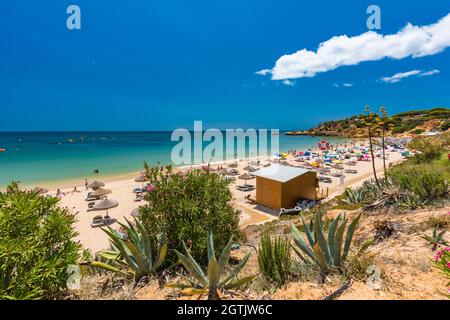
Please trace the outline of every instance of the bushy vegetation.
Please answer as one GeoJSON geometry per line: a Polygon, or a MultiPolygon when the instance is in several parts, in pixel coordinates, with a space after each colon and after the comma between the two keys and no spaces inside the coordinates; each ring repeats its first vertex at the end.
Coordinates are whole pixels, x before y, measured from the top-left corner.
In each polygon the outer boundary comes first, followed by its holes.
{"type": "Polygon", "coordinates": [[[421,138],[416,138],[411,141],[408,145],[408,149],[414,149],[419,152],[409,161],[419,164],[422,163],[429,163],[435,160],[439,159],[443,151],[444,143],[441,139],[439,139],[432,137],[419,137],[421,138]]]}
{"type": "MultiPolygon", "coordinates": [[[[434,108],[436,109],[424,110],[416,110],[400,113],[384,119],[384,122],[388,131],[397,134],[408,132],[430,120],[439,120],[443,121],[438,129],[441,131],[446,131],[450,126],[450,122],[446,119],[450,119],[450,109],[446,108],[434,108]]],[[[360,114],[356,116],[349,117],[345,119],[329,121],[321,123],[315,128],[310,129],[309,132],[316,134],[331,132],[341,135],[360,135],[363,133],[359,129],[364,129],[364,120],[377,115],[373,113],[368,114],[360,114]]],[[[414,133],[419,134],[423,132],[423,129],[417,129],[414,133]]],[[[376,137],[377,132],[374,132],[376,137]]]]}
{"type": "Polygon", "coordinates": [[[434,265],[449,281],[447,284],[447,291],[446,295],[449,299],[450,297],[450,247],[444,247],[437,251],[437,252],[434,257],[434,265]]]}
{"type": "MultiPolygon", "coordinates": [[[[210,229],[215,235],[215,245],[218,250],[223,250],[231,237],[237,241],[239,237],[239,212],[233,208],[231,203],[232,195],[228,187],[229,183],[216,174],[207,170],[199,169],[190,170],[184,173],[164,174],[157,168],[147,168],[146,173],[150,180],[151,187],[145,197],[146,203],[141,209],[141,222],[151,239],[160,236],[170,249],[183,250],[183,241],[187,241],[190,252],[194,259],[204,266],[208,264],[207,247],[207,237],[210,229]]],[[[176,256],[172,254],[167,257],[169,264],[177,261],[176,256]]]]}
{"type": "Polygon", "coordinates": [[[292,265],[291,248],[289,241],[285,237],[278,236],[273,239],[267,234],[262,234],[258,252],[258,260],[259,270],[266,279],[274,283],[275,285],[280,286],[284,284],[288,281],[292,265]]]}
{"type": "Polygon", "coordinates": [[[361,187],[354,189],[347,189],[343,195],[339,200],[340,205],[347,206],[355,206],[359,204],[365,205],[369,209],[375,209],[383,207],[392,207],[396,209],[414,209],[420,206],[428,204],[437,203],[448,200],[448,181],[450,178],[450,161],[448,161],[446,148],[448,148],[449,140],[449,133],[444,133],[435,137],[419,137],[414,139],[409,145],[410,148],[414,148],[419,152],[413,157],[408,159],[404,162],[388,170],[386,179],[379,179],[380,185],[380,189],[373,180],[365,182],[361,187]]]}
{"type": "Polygon", "coordinates": [[[427,165],[401,165],[389,171],[389,176],[393,184],[400,187],[401,190],[407,191],[416,196],[421,202],[430,202],[434,200],[442,199],[446,197],[448,192],[448,186],[445,178],[445,174],[439,166],[427,165]]]}
{"type": "Polygon", "coordinates": [[[0,193],[0,299],[50,299],[59,298],[66,288],[66,283],[69,277],[68,266],[73,264],[77,265],[82,255],[81,246],[72,239],[76,234],[73,228],[75,217],[66,209],[60,208],[57,204],[58,198],[43,197],[35,193],[19,191],[17,185],[8,186],[8,193],[0,193]]]}

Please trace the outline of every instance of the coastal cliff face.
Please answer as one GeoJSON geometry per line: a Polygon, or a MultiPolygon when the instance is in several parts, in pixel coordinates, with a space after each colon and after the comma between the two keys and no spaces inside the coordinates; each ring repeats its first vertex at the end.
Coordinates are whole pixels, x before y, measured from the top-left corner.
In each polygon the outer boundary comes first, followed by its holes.
{"type": "MultiPolygon", "coordinates": [[[[428,110],[417,110],[400,113],[387,118],[386,123],[387,130],[385,135],[393,135],[397,136],[414,135],[420,134],[427,131],[436,132],[442,132],[450,130],[450,109],[446,108],[436,108],[428,110]]],[[[302,135],[325,136],[336,136],[343,137],[362,138],[367,136],[367,128],[363,122],[367,115],[359,114],[361,115],[349,117],[345,119],[325,122],[321,123],[317,126],[308,130],[296,130],[287,132],[286,135],[302,135]]]]}

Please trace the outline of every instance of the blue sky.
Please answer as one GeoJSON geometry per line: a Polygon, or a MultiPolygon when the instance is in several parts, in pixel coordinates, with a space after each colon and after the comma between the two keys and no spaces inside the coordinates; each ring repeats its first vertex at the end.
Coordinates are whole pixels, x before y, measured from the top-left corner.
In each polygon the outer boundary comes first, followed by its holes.
{"type": "MultiPolygon", "coordinates": [[[[382,28],[380,34],[395,34],[409,22],[416,26],[432,25],[450,13],[448,2],[440,0],[414,1],[334,1],[238,0],[216,1],[207,0],[187,1],[149,0],[120,1],[64,0],[16,0],[0,2],[0,131],[107,130],[164,130],[192,126],[194,120],[204,120],[204,127],[234,128],[245,127],[291,129],[305,129],[325,120],[335,119],[361,112],[367,103],[376,109],[384,104],[390,113],[419,108],[449,107],[450,77],[450,49],[414,58],[410,55],[400,59],[382,58],[375,61],[363,61],[354,65],[343,65],[305,77],[271,80],[279,71],[272,68],[280,57],[305,49],[314,53],[319,44],[339,35],[353,37],[366,33],[366,9],[371,3],[381,6],[382,28]],[[66,27],[66,7],[76,3],[81,9],[81,30],[69,31],[66,27]],[[264,76],[254,73],[267,68],[273,72],[264,76]],[[414,75],[401,77],[412,70],[414,75]],[[422,75],[434,70],[431,75],[422,75]]],[[[310,72],[310,66],[301,66],[310,72]]],[[[322,59],[333,59],[333,55],[322,59]]]]}

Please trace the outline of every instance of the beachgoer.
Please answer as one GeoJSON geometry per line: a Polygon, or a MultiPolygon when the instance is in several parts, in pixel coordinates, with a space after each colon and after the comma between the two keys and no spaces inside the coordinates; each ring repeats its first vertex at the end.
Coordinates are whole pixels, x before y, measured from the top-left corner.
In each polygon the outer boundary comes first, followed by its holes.
{"type": "Polygon", "coordinates": [[[89,182],[88,184],[88,179],[85,179],[85,186],[86,190],[88,190],[88,186],[89,182]]]}

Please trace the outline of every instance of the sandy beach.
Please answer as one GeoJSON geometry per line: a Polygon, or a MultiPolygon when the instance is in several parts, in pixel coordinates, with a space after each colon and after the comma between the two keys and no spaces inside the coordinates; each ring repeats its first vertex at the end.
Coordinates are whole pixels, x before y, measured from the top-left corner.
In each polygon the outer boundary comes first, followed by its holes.
{"type": "MultiPolygon", "coordinates": [[[[60,205],[69,209],[77,215],[76,229],[79,234],[77,238],[84,246],[94,252],[104,249],[108,247],[108,241],[106,236],[100,228],[92,228],[91,223],[94,216],[106,213],[102,211],[87,211],[86,191],[83,179],[76,184],[73,181],[65,183],[58,188],[65,194],[61,196],[60,205]],[[75,184],[79,192],[72,192],[75,184]]],[[[109,216],[123,223],[125,218],[132,219],[131,211],[139,206],[144,205],[145,201],[135,201],[134,188],[143,186],[133,179],[140,173],[136,172],[123,175],[122,177],[112,177],[108,179],[99,178],[112,193],[107,197],[119,201],[119,206],[108,210],[109,216]]],[[[249,225],[261,224],[278,218],[278,212],[257,204],[247,202],[245,198],[248,194],[254,199],[256,194],[255,190],[248,192],[243,192],[236,189],[236,185],[243,184],[243,180],[237,179],[230,184],[230,189],[234,197],[233,202],[234,207],[241,211],[240,218],[240,226],[243,228],[249,225]]],[[[360,161],[352,168],[357,170],[358,174],[345,174],[344,184],[340,185],[340,178],[331,177],[332,183],[319,183],[319,190],[321,190],[331,198],[343,192],[344,188],[357,185],[372,177],[372,161],[360,161]]],[[[403,157],[397,152],[389,152],[386,161],[388,166],[401,161],[403,157]]],[[[239,174],[246,172],[243,168],[256,160],[242,159],[237,161],[239,174]]],[[[381,158],[375,158],[376,168],[380,175],[383,171],[383,162],[381,158]]],[[[292,165],[299,166],[293,155],[289,155],[286,161],[292,165]]],[[[219,166],[227,167],[223,163],[211,165],[213,170],[219,166]]],[[[56,186],[47,186],[55,188],[48,194],[56,194],[56,186]]],[[[255,184],[255,180],[248,180],[247,184],[255,184]]],[[[174,170],[185,170],[190,167],[176,168],[174,170]]],[[[262,165],[269,159],[260,159],[262,165]]],[[[117,223],[111,226],[117,228],[117,223]]]]}

